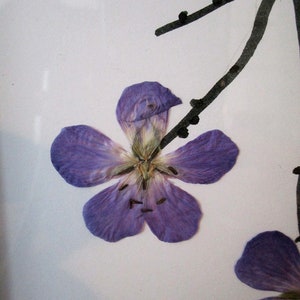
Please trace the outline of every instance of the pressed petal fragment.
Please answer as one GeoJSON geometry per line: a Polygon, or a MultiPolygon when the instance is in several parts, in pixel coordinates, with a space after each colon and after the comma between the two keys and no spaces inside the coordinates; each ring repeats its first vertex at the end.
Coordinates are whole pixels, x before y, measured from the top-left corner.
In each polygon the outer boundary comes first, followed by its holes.
{"type": "Polygon", "coordinates": [[[151,140],[158,144],[165,134],[168,121],[168,111],[172,106],[180,104],[181,100],[170,92],[171,91],[157,82],[142,82],[126,88],[123,92],[119,100],[116,111],[117,119],[122,129],[131,143],[135,143],[135,138],[151,140]]]}
{"type": "Polygon", "coordinates": [[[177,97],[171,93],[171,91],[163,86],[157,82],[142,82],[128,87],[124,90],[118,103],[116,112],[118,121],[120,122],[121,126],[123,121],[129,122],[133,122],[138,121],[149,118],[153,116],[169,110],[172,106],[180,104],[181,100],[177,97]]]}
{"type": "Polygon", "coordinates": [[[218,130],[212,130],[201,135],[175,151],[164,156],[164,163],[175,169],[177,173],[174,177],[189,183],[197,183],[206,184],[215,182],[218,180],[233,167],[236,161],[239,151],[235,143],[227,136],[222,132],[218,130]]]}
{"type": "Polygon", "coordinates": [[[126,151],[102,133],[86,125],[80,125],[63,128],[54,141],[51,147],[51,159],[55,168],[66,181],[74,186],[83,187],[93,186],[104,182],[110,179],[114,174],[115,169],[121,165],[126,163],[126,151]]]}
{"type": "Polygon", "coordinates": [[[137,148],[143,149],[150,148],[153,150],[159,146],[161,140],[166,132],[166,127],[168,116],[168,112],[163,112],[150,118],[134,122],[123,124],[123,130],[133,147],[133,152],[137,148]]]}
{"type": "Polygon", "coordinates": [[[270,231],[261,233],[248,242],[241,257],[235,267],[235,273],[240,280],[246,284],[256,289],[263,290],[269,290],[284,293],[295,292],[300,293],[300,255],[295,243],[288,237],[282,233],[277,231],[270,231]]]}
{"type": "Polygon", "coordinates": [[[161,175],[157,175],[158,179],[152,180],[148,193],[148,198],[149,202],[148,207],[154,211],[145,214],[145,219],[153,233],[161,240],[165,242],[180,242],[191,238],[197,231],[199,226],[199,222],[202,214],[198,202],[192,196],[162,177],[161,175]]]}
{"type": "Polygon", "coordinates": [[[96,195],[86,203],[83,209],[83,216],[87,227],[92,234],[105,240],[111,242],[115,242],[123,238],[138,234],[143,229],[144,218],[140,211],[142,204],[138,199],[136,191],[133,186],[129,186],[124,189],[120,188],[120,184],[116,184],[99,193],[96,195]]]}

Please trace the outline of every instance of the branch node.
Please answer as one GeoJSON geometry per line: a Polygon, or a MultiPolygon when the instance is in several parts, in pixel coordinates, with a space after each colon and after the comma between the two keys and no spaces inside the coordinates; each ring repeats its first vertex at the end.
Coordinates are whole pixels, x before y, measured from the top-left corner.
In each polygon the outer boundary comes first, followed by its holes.
{"type": "Polygon", "coordinates": [[[240,67],[236,64],[234,65],[230,68],[229,73],[233,74],[238,72],[240,69],[240,67]]]}
{"type": "Polygon", "coordinates": [[[214,6],[218,6],[222,5],[222,2],[224,1],[220,0],[213,0],[212,3],[214,6]]]}
{"type": "Polygon", "coordinates": [[[300,166],[296,167],[293,171],[293,174],[300,175],[300,166]]]}
{"type": "Polygon", "coordinates": [[[203,100],[201,99],[193,99],[190,101],[190,105],[194,108],[201,107],[203,102],[203,100]]]}
{"type": "Polygon", "coordinates": [[[213,0],[212,2],[214,6],[220,6],[228,3],[233,1],[235,0],[213,0]]]}
{"type": "Polygon", "coordinates": [[[222,89],[226,87],[226,83],[225,79],[221,79],[219,82],[219,85],[222,89]]]}
{"type": "Polygon", "coordinates": [[[178,16],[179,22],[183,25],[185,24],[187,19],[188,13],[187,11],[182,11],[178,16]]]}
{"type": "Polygon", "coordinates": [[[196,115],[192,117],[189,121],[189,122],[191,125],[195,125],[199,123],[200,119],[198,115],[196,115]]]}
{"type": "Polygon", "coordinates": [[[189,133],[187,128],[185,127],[181,127],[177,132],[178,137],[183,138],[189,137],[188,136],[189,133]]]}

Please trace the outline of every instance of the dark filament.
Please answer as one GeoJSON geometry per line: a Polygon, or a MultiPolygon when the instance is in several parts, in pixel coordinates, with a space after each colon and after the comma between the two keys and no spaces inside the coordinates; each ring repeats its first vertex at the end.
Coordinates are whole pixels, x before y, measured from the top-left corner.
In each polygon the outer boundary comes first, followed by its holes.
{"type": "Polygon", "coordinates": [[[151,161],[152,160],[153,160],[158,153],[159,153],[160,149],[158,146],[152,153],[149,159],[150,163],[151,161]]]}
{"type": "Polygon", "coordinates": [[[156,201],[157,206],[158,205],[162,204],[163,203],[167,200],[166,198],[162,198],[156,201]]]}
{"type": "Polygon", "coordinates": [[[147,186],[147,181],[144,179],[142,179],[142,189],[145,190],[146,190],[147,186]]]}
{"type": "Polygon", "coordinates": [[[143,213],[152,212],[153,210],[149,208],[142,208],[141,211],[143,213]]]}
{"type": "Polygon", "coordinates": [[[118,173],[116,174],[118,175],[122,175],[127,174],[134,170],[135,169],[134,166],[131,166],[127,168],[123,170],[122,170],[118,173]]]}
{"type": "Polygon", "coordinates": [[[171,166],[168,166],[168,168],[174,175],[178,175],[178,173],[176,169],[171,166]]]}
{"type": "Polygon", "coordinates": [[[135,204],[143,204],[143,202],[133,199],[130,199],[129,202],[129,208],[132,209],[135,204]]]}
{"type": "Polygon", "coordinates": [[[123,184],[125,185],[120,186],[119,191],[121,191],[128,187],[128,184],[123,184]]]}

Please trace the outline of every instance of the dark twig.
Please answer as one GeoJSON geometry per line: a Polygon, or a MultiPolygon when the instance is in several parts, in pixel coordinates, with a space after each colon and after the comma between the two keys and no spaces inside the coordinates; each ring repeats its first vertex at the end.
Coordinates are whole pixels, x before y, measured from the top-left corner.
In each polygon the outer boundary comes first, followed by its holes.
{"type": "Polygon", "coordinates": [[[298,178],[296,191],[297,209],[298,227],[299,235],[295,240],[296,244],[298,242],[300,242],[300,165],[293,170],[294,175],[295,174],[298,175],[298,178]]]}
{"type": "Polygon", "coordinates": [[[211,4],[200,10],[189,15],[186,11],[181,12],[178,16],[178,20],[174,21],[163,26],[157,29],[156,30],[154,35],[159,36],[166,33],[195,21],[208,14],[230,2],[234,1],[232,0],[213,0],[211,4]]]}
{"type": "Polygon", "coordinates": [[[187,137],[187,127],[191,124],[193,124],[192,120],[202,112],[208,105],[212,103],[219,94],[233,81],[246,65],[250,59],[253,55],[258,45],[264,34],[267,24],[269,15],[274,4],[275,0],[262,0],[261,4],[258,10],[250,37],[247,42],[243,50],[241,55],[234,65],[230,68],[228,72],[220,79],[202,99],[195,99],[191,100],[192,109],[188,113],[162,140],[160,144],[160,149],[162,149],[174,139],[178,136],[180,136],[182,132],[186,132],[183,137],[187,137]]]}
{"type": "Polygon", "coordinates": [[[300,50],[300,0],[293,0],[294,5],[295,15],[297,31],[298,38],[299,52],[300,50]]]}

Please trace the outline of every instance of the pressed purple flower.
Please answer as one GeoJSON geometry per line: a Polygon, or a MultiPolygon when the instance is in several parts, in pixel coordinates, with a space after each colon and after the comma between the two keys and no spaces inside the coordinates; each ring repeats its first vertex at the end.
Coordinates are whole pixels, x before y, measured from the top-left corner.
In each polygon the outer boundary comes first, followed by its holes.
{"type": "Polygon", "coordinates": [[[166,133],[168,118],[168,111],[172,106],[180,104],[181,100],[160,84],[156,82],[144,82],[125,88],[118,103],[116,113],[118,122],[129,140],[131,147],[131,152],[127,151],[102,133],[86,125],[79,125],[64,128],[54,141],[51,148],[51,159],[55,168],[66,181],[74,186],[85,187],[98,185],[116,177],[119,181],[110,187],[105,189],[96,195],[86,203],[83,209],[83,215],[87,228],[95,235],[107,241],[114,242],[126,237],[138,234],[143,228],[145,222],[159,239],[166,242],[177,242],[189,239],[197,232],[200,219],[202,214],[198,203],[195,198],[172,183],[169,179],[175,178],[190,183],[213,183],[219,179],[232,168],[236,161],[238,153],[238,147],[225,134],[218,130],[214,130],[207,132],[175,151],[166,155],[157,150],[161,140],[166,133]]]}
{"type": "Polygon", "coordinates": [[[264,299],[300,299],[300,255],[296,244],[289,237],[278,231],[268,231],[259,234],[248,242],[241,257],[236,264],[235,268],[235,272],[238,278],[244,283],[255,289],[264,290],[275,291],[283,293],[277,297],[270,297],[264,299]]]}

